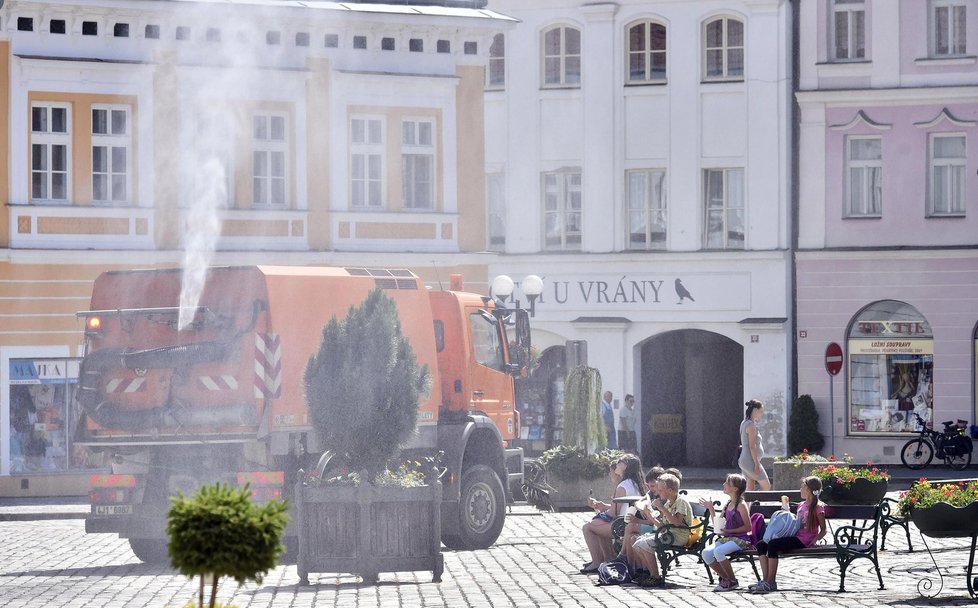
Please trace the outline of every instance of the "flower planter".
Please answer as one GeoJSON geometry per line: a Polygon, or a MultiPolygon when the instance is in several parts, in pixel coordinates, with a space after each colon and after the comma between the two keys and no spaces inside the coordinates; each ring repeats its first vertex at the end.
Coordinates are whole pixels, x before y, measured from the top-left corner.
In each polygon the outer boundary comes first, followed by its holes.
{"type": "Polygon", "coordinates": [[[838,477],[832,477],[823,484],[823,489],[819,498],[828,505],[877,505],[884,497],[888,488],[888,480],[871,481],[865,478],[857,478],[851,482],[846,487],[838,477]]]}
{"type": "Polygon", "coordinates": [[[936,538],[957,537],[971,537],[978,534],[978,501],[962,507],[956,507],[946,503],[938,503],[932,506],[924,508],[911,508],[910,515],[913,522],[922,534],[936,538]]]}
{"type": "Polygon", "coordinates": [[[772,482],[772,490],[796,490],[800,487],[802,478],[809,476],[820,466],[826,465],[826,462],[789,462],[774,462],[773,467],[774,476],[772,482]]]}
{"type": "Polygon", "coordinates": [[[564,480],[548,475],[547,482],[555,491],[550,494],[550,502],[555,510],[588,510],[587,499],[590,494],[597,500],[608,502],[613,497],[615,488],[607,476],[595,479],[586,479],[564,480]],[[593,494],[588,493],[593,490],[593,494]]]}
{"type": "Polygon", "coordinates": [[[440,552],[441,519],[440,512],[442,489],[440,481],[430,485],[414,488],[362,485],[357,487],[341,486],[308,487],[298,483],[295,494],[299,529],[299,552],[297,564],[300,584],[307,585],[309,572],[342,572],[360,575],[366,582],[376,582],[378,572],[432,570],[434,582],[439,582],[443,571],[443,558],[440,552]]]}

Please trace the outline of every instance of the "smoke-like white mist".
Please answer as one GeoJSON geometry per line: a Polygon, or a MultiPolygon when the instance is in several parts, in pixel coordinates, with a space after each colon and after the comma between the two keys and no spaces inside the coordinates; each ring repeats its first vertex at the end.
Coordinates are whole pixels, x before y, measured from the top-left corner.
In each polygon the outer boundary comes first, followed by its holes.
{"type": "Polygon", "coordinates": [[[221,229],[220,211],[227,201],[227,180],[224,164],[217,158],[212,156],[196,166],[196,177],[189,207],[187,211],[184,236],[183,275],[180,295],[178,329],[183,331],[192,321],[206,281],[206,272],[216,245],[221,229]]]}

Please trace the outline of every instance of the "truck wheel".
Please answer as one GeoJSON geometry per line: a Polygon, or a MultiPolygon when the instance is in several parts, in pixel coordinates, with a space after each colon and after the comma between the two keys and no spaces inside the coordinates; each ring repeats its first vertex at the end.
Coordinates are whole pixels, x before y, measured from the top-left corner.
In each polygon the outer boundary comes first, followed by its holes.
{"type": "Polygon", "coordinates": [[[128,540],[131,549],[135,556],[143,562],[149,564],[170,566],[170,561],[166,541],[160,539],[130,538],[128,540]]]}
{"type": "Polygon", "coordinates": [[[458,548],[467,550],[486,549],[495,542],[502,530],[505,516],[505,490],[496,472],[486,465],[477,465],[468,468],[462,476],[459,511],[459,525],[458,548]]]}

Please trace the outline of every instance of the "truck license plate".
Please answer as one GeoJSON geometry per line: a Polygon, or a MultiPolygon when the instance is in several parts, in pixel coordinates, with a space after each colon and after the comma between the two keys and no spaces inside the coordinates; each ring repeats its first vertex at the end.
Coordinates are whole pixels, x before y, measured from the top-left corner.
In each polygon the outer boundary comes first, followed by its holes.
{"type": "Polygon", "coordinates": [[[132,513],[132,505],[95,505],[93,507],[95,515],[127,515],[132,513]]]}

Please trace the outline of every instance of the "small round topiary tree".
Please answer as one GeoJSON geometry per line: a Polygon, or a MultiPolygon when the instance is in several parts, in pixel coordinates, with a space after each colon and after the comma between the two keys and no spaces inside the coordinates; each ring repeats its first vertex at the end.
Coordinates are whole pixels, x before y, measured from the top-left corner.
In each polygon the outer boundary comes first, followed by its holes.
{"type": "Polygon", "coordinates": [[[420,397],[427,392],[430,378],[427,365],[421,366],[401,327],[395,302],[380,289],[374,289],[359,307],[351,307],[346,318],[341,322],[334,316],[323,331],[319,350],[308,362],[304,375],[304,387],[313,425],[330,451],[344,457],[349,465],[357,470],[366,469],[370,482],[385,469],[388,461],[416,429],[420,397]]]}
{"type": "Polygon", "coordinates": [[[288,520],[288,504],[277,499],[261,505],[252,503],[250,487],[233,488],[225,484],[201,487],[193,497],[186,497],[181,493],[171,499],[172,503],[168,513],[167,533],[169,537],[168,549],[172,564],[180,573],[189,577],[200,576],[198,607],[204,606],[204,581],[206,576],[213,576],[209,606],[215,608],[217,587],[221,577],[230,576],[240,584],[253,580],[260,584],[265,574],[275,567],[284,549],[281,538],[288,520]]]}
{"type": "Polygon", "coordinates": [[[805,394],[799,396],[795,401],[789,419],[788,442],[788,450],[790,454],[796,454],[806,449],[811,453],[816,453],[825,446],[825,438],[818,429],[818,422],[819,418],[814,401],[810,395],[805,394]]]}
{"type": "Polygon", "coordinates": [[[587,454],[607,447],[607,439],[601,414],[600,396],[601,390],[601,376],[597,369],[582,365],[569,370],[565,385],[565,392],[562,445],[582,447],[587,454]]]}

